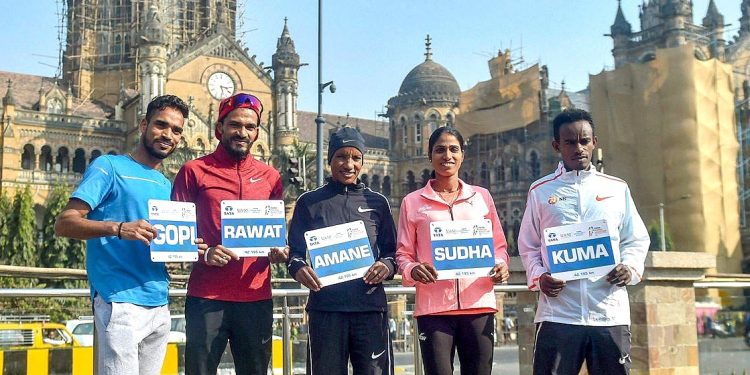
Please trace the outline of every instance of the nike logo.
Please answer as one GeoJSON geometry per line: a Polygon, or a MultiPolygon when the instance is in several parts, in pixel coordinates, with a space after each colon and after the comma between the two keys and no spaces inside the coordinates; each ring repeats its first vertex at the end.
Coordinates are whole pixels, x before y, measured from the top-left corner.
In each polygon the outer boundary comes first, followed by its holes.
{"type": "Polygon", "coordinates": [[[252,176],[249,180],[250,183],[254,183],[258,182],[262,180],[262,178],[252,178],[252,176]]]}
{"type": "Polygon", "coordinates": [[[357,140],[346,140],[342,141],[342,143],[356,142],[355,141],[357,140]]]}
{"type": "Polygon", "coordinates": [[[369,208],[365,209],[360,206],[358,208],[358,212],[363,213],[372,211],[376,211],[376,209],[369,208]]]}
{"type": "Polygon", "coordinates": [[[419,333],[418,340],[421,341],[426,341],[427,338],[426,337],[424,333],[419,333]]]}
{"type": "Polygon", "coordinates": [[[372,353],[371,356],[372,359],[376,359],[383,355],[385,352],[385,350],[384,350],[378,354],[372,353]]]}
{"type": "Polygon", "coordinates": [[[598,201],[602,201],[608,199],[608,198],[612,198],[614,196],[606,196],[602,197],[598,195],[597,195],[595,199],[598,201]]]}
{"type": "Polygon", "coordinates": [[[262,339],[262,344],[264,344],[268,343],[271,339],[271,337],[266,338],[262,339]]]}

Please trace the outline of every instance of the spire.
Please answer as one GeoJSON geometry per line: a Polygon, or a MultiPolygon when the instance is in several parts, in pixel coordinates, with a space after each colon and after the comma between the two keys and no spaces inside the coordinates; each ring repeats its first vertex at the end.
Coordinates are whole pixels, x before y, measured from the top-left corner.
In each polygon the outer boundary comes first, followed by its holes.
{"type": "Polygon", "coordinates": [[[158,6],[154,3],[152,3],[147,11],[147,21],[140,34],[140,41],[147,44],[166,44],[167,41],[165,28],[160,19],[158,6]]]}
{"type": "Polygon", "coordinates": [[[714,0],[710,0],[706,16],[703,19],[703,26],[713,29],[719,28],[724,26],[724,18],[722,14],[718,10],[714,0]]]}
{"type": "Polygon", "coordinates": [[[425,53],[425,61],[432,60],[431,40],[431,38],[429,34],[428,33],[425,39],[426,52],[425,53]]]}
{"type": "Polygon", "coordinates": [[[272,57],[272,64],[274,71],[281,66],[292,66],[299,67],[299,56],[296,52],[295,45],[288,28],[288,20],[285,16],[284,21],[284,26],[281,35],[277,40],[277,47],[275,52],[272,57]]]}
{"type": "Polygon", "coordinates": [[[14,105],[15,101],[12,92],[12,82],[9,78],[7,81],[7,90],[5,95],[3,99],[3,105],[14,105]]]}
{"type": "Polygon", "coordinates": [[[618,0],[618,7],[615,20],[613,24],[610,29],[612,36],[621,35],[630,35],[632,30],[631,25],[626,19],[623,13],[620,0],[618,0]]]}

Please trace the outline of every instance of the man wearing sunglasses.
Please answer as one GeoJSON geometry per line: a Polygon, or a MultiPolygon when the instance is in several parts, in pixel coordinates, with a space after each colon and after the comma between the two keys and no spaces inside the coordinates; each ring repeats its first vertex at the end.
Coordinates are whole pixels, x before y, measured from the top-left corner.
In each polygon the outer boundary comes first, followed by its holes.
{"type": "Polygon", "coordinates": [[[198,233],[210,247],[193,267],[189,280],[185,310],[186,320],[186,374],[215,374],[228,340],[233,354],[237,374],[265,374],[271,357],[272,327],[272,298],[270,280],[270,263],[285,262],[288,257],[287,249],[273,249],[267,257],[238,257],[235,253],[221,245],[220,203],[224,200],[282,200],[282,187],[280,175],[275,169],[255,159],[251,154],[251,147],[258,137],[263,106],[256,96],[240,93],[221,101],[215,131],[220,143],[213,153],[186,163],[177,174],[172,193],[173,200],[195,202],[197,210],[198,233]]]}

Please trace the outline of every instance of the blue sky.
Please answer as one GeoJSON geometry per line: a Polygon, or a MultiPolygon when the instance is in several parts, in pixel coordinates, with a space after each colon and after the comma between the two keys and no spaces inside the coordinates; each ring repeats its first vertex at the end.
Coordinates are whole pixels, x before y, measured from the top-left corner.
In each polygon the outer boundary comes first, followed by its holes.
{"type": "MultiPolygon", "coordinates": [[[[541,63],[548,65],[552,87],[559,87],[564,79],[568,90],[578,91],[586,87],[589,76],[613,67],[611,38],[605,36],[615,17],[617,2],[613,0],[475,0],[459,1],[437,0],[323,0],[323,80],[335,80],[338,92],[324,94],[324,112],[373,119],[391,97],[396,95],[402,80],[413,67],[424,61],[424,37],[430,33],[432,40],[433,60],[451,70],[463,91],[488,78],[487,61],[501,49],[511,48],[515,60],[523,57],[523,64],[541,63]]],[[[239,37],[257,59],[269,65],[286,16],[290,31],[303,62],[310,64],[300,69],[299,110],[317,111],[317,0],[239,0],[245,10],[239,37]]],[[[1,0],[0,14],[5,14],[0,41],[0,70],[50,76],[56,73],[58,6],[54,0],[1,0]]],[[[731,40],[739,25],[741,0],[715,0],[728,25],[727,40],[731,40]]],[[[635,32],[640,29],[637,14],[641,0],[623,0],[623,9],[635,32]]],[[[694,0],[694,19],[700,24],[708,5],[708,0],[694,0]]]]}

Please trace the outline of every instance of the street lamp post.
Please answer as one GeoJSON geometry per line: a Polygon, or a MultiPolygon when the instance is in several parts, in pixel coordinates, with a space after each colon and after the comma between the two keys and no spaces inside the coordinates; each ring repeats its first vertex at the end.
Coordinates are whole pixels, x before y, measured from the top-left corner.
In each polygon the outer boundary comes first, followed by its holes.
{"type": "Polygon", "coordinates": [[[324,181],[323,145],[323,132],[325,121],[322,115],[322,95],[325,88],[328,87],[331,93],[335,93],[335,86],[332,80],[322,84],[322,0],[318,0],[318,112],[315,120],[317,137],[316,159],[317,173],[317,186],[322,186],[324,181]]]}

